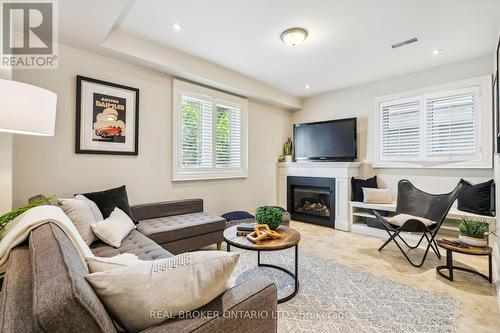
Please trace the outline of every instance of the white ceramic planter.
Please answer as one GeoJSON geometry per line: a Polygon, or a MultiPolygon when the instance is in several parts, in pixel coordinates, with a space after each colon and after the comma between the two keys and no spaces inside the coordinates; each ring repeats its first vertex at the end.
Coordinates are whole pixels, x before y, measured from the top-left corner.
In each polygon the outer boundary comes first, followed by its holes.
{"type": "Polygon", "coordinates": [[[465,236],[460,234],[459,237],[459,241],[461,241],[463,243],[471,246],[484,247],[488,245],[487,239],[485,238],[477,238],[465,236]]]}
{"type": "Polygon", "coordinates": [[[285,159],[285,162],[288,163],[292,162],[292,155],[284,155],[285,159]]]}

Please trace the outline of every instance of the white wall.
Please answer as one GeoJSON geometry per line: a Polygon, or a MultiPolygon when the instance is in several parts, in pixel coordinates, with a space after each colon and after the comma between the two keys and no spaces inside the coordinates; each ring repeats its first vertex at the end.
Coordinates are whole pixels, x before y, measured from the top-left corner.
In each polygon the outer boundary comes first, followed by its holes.
{"type": "Polygon", "coordinates": [[[58,94],[58,105],[56,131],[55,137],[28,137],[16,136],[14,142],[14,205],[21,205],[31,196],[39,193],[66,196],[82,192],[99,190],[126,184],[131,204],[197,197],[204,198],[207,211],[218,214],[232,210],[252,210],[263,204],[274,204],[276,199],[275,165],[276,159],[280,153],[283,140],[291,132],[291,117],[289,111],[249,101],[249,177],[245,179],[179,182],[172,182],[172,77],[165,74],[61,45],[59,56],[59,69],[39,71],[19,70],[14,73],[14,79],[49,89],[58,94]],[[74,154],[75,130],[76,74],[140,88],[140,120],[139,157],[74,154]]]}
{"type": "Polygon", "coordinates": [[[372,169],[370,165],[372,158],[372,125],[373,99],[377,96],[406,91],[476,76],[490,74],[494,71],[491,61],[491,55],[467,61],[403,76],[383,80],[318,95],[307,98],[303,101],[303,109],[293,113],[292,118],[294,123],[353,117],[358,117],[358,160],[367,163],[362,167],[361,175],[367,177],[377,173],[381,185],[391,188],[395,197],[397,182],[403,178],[407,178],[417,186],[427,191],[441,193],[452,189],[461,177],[476,183],[493,177],[493,170],[453,169],[442,170],[430,169],[372,169]]]}
{"type": "MultiPolygon", "coordinates": [[[[7,133],[0,133],[0,215],[11,210],[12,206],[12,166],[13,142],[12,135],[7,133]]],[[[10,69],[0,69],[0,79],[11,79],[12,74],[10,69]]]]}

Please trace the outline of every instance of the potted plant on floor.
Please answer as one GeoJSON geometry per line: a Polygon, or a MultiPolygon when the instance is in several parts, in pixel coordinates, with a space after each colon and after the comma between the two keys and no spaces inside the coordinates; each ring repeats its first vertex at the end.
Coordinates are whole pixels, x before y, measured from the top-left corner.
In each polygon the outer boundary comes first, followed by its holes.
{"type": "Polygon", "coordinates": [[[275,207],[268,206],[259,207],[256,211],[255,219],[258,224],[267,224],[271,230],[276,230],[282,222],[283,218],[283,212],[279,209],[275,207]]]}
{"type": "Polygon", "coordinates": [[[293,143],[291,138],[289,136],[283,145],[283,150],[282,152],[284,157],[284,161],[288,163],[293,161],[292,160],[293,148],[293,143]]]}
{"type": "Polygon", "coordinates": [[[459,241],[463,243],[471,246],[484,247],[488,245],[488,239],[487,237],[489,228],[489,224],[483,220],[473,219],[463,217],[461,221],[458,226],[460,233],[459,237],[459,241]]]}

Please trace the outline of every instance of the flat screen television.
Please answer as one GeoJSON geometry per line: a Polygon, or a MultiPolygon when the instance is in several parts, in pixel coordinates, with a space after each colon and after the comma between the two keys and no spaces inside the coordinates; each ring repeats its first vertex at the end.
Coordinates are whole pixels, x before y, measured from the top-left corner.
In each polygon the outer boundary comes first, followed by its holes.
{"type": "Polygon", "coordinates": [[[293,132],[294,142],[294,161],[354,161],[357,157],[357,118],[342,119],[300,124],[294,124],[293,132]]]}

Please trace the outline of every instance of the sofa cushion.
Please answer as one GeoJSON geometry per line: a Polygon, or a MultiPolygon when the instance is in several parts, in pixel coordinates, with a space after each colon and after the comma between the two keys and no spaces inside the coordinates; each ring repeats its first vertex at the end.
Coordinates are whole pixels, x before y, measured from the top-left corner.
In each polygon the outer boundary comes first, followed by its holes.
{"type": "Polygon", "coordinates": [[[158,218],[140,221],[136,227],[144,234],[159,244],[161,244],[177,240],[196,236],[220,230],[224,230],[226,222],[224,218],[217,216],[212,216],[204,212],[199,212],[158,218]]]}
{"type": "Polygon", "coordinates": [[[137,230],[132,230],[128,236],[121,242],[121,246],[119,248],[115,248],[100,241],[94,242],[90,247],[94,254],[101,257],[111,257],[123,253],[131,253],[137,255],[138,258],[142,260],[152,260],[170,257],[173,255],[137,230]]]}
{"type": "Polygon", "coordinates": [[[29,244],[33,274],[33,312],[37,325],[45,332],[116,332],[113,322],[103,305],[84,277],[87,273],[86,267],[76,249],[63,231],[54,224],[47,223],[33,230],[30,235],[29,244]]]}

